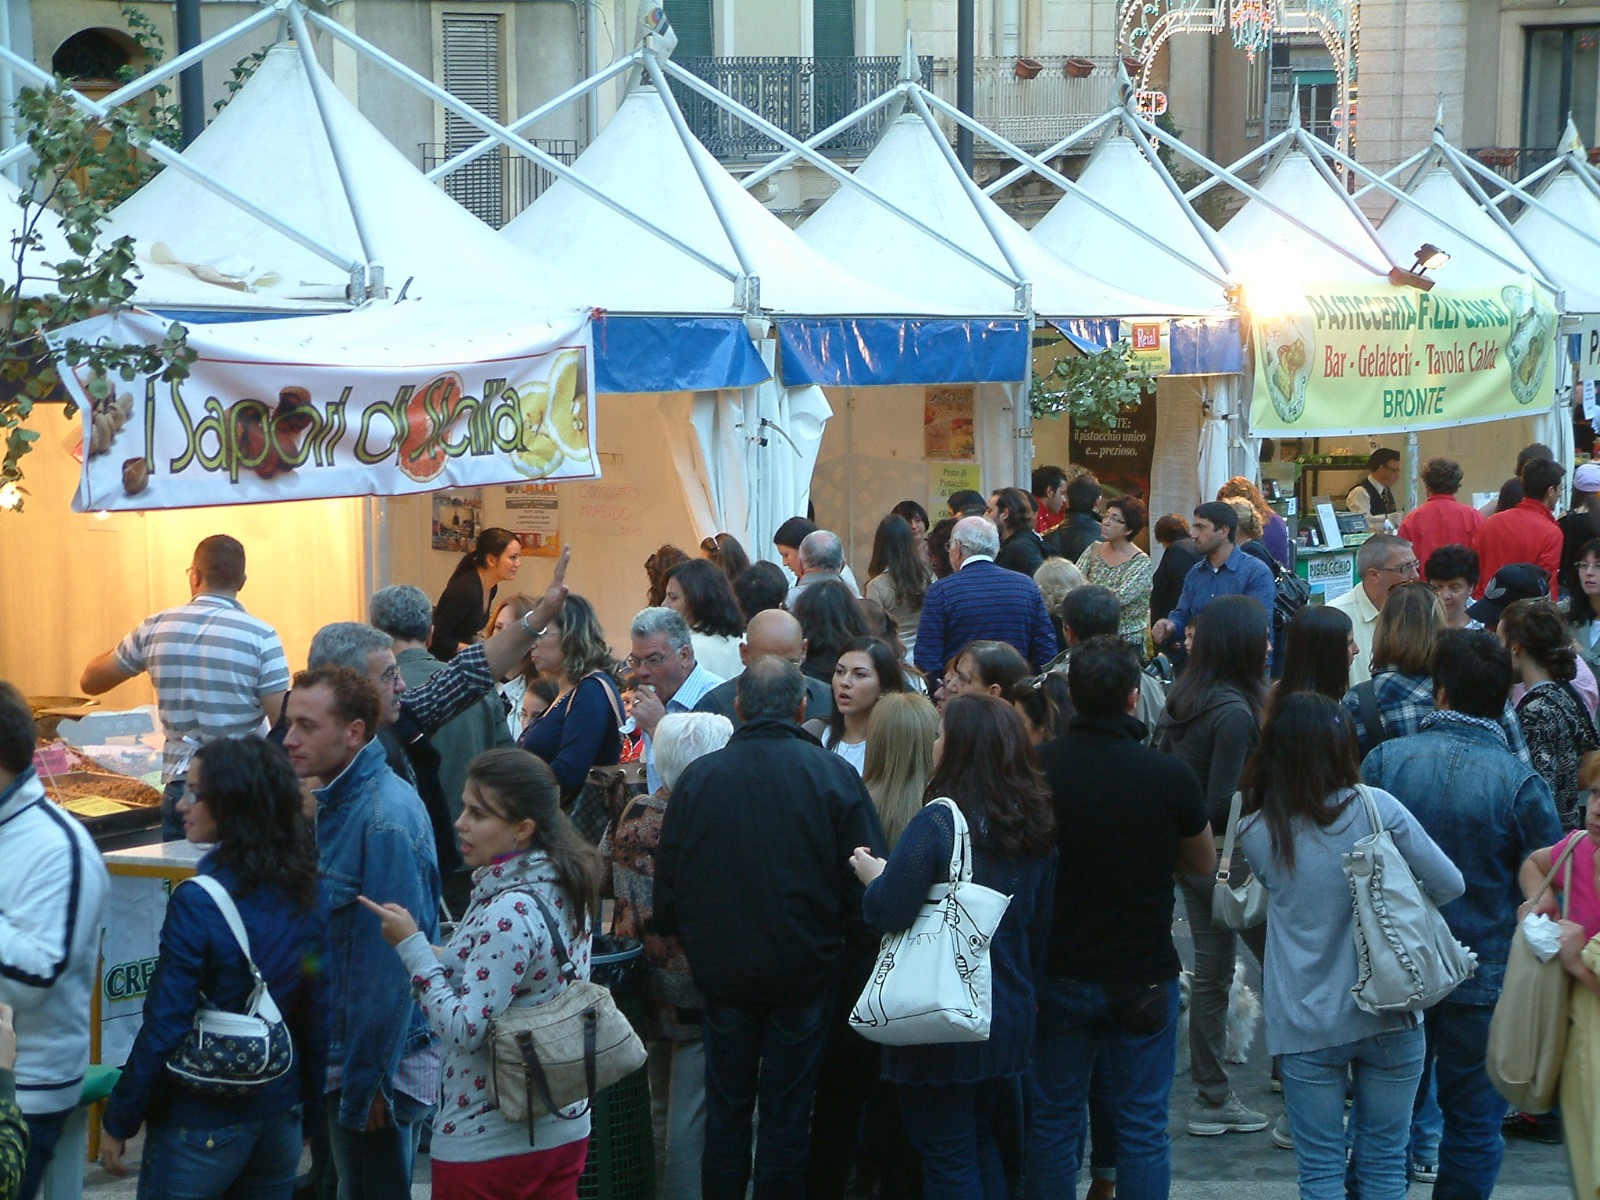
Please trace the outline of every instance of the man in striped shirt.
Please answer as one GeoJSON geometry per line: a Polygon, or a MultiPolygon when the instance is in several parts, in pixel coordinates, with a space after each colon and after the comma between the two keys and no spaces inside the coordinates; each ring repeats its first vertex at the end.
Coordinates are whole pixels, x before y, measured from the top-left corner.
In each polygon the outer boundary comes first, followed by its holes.
{"type": "Polygon", "coordinates": [[[236,539],[219,533],[199,542],[189,569],[190,603],[148,617],[116,647],[88,663],[79,684],[87,695],[99,695],[146,671],[150,673],[164,735],[162,831],[164,841],[183,839],[176,811],[190,757],[206,741],[261,731],[263,719],[278,716],[290,679],[282,643],[272,627],[247,613],[236,597],[246,581],[244,547],[236,539]]]}

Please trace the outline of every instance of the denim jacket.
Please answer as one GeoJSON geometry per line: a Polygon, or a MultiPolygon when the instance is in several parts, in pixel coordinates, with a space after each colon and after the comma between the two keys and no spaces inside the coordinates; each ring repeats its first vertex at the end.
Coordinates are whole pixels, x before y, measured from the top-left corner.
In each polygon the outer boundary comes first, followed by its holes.
{"type": "Polygon", "coordinates": [[[1423,719],[1420,733],[1384,742],[1367,755],[1362,768],[1363,781],[1398,797],[1466,878],[1466,892],[1440,910],[1455,937],[1478,954],[1478,971],[1451,994],[1450,1002],[1492,1006],[1500,995],[1521,892],[1517,875],[1529,853],[1560,840],[1562,831],[1548,783],[1511,752],[1497,723],[1450,711],[1438,711],[1423,719]]]}
{"type": "Polygon", "coordinates": [[[359,894],[381,903],[398,903],[412,914],[431,944],[439,941],[440,884],[431,821],[416,791],[388,767],[382,743],[373,738],[337,778],[317,792],[317,836],[323,889],[329,912],[331,1016],[328,1060],[342,1094],[337,1120],[348,1129],[365,1129],[374,1097],[380,1092],[392,1109],[392,1080],[401,1058],[429,1043],[428,1019],[412,998],[409,974],[381,936],[380,921],[356,902],[359,894]]]}

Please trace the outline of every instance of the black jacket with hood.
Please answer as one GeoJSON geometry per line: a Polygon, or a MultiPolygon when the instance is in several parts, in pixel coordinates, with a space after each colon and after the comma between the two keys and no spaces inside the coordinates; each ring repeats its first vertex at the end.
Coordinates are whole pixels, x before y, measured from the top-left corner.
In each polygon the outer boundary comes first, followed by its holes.
{"type": "Polygon", "coordinates": [[[1203,693],[1182,718],[1175,715],[1170,704],[1162,718],[1158,746],[1189,765],[1201,781],[1213,830],[1220,834],[1225,827],[1233,793],[1238,789],[1244,765],[1259,743],[1260,729],[1255,707],[1244,693],[1226,684],[1203,693]]]}

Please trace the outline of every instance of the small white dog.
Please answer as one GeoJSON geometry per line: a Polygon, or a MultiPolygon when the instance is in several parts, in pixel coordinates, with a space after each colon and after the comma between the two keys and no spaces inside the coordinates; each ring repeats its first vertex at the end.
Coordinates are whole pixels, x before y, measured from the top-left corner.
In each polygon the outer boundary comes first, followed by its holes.
{"type": "MultiPolygon", "coordinates": [[[[1224,1057],[1229,1063],[1244,1064],[1255,1038],[1261,1015],[1260,997],[1245,982],[1245,964],[1236,961],[1233,979],[1230,987],[1225,1040],[1224,1057]]],[[[1189,1070],[1190,1034],[1189,1029],[1192,989],[1192,972],[1185,970],[1180,974],[1180,1007],[1177,1057],[1179,1074],[1189,1070]]]]}

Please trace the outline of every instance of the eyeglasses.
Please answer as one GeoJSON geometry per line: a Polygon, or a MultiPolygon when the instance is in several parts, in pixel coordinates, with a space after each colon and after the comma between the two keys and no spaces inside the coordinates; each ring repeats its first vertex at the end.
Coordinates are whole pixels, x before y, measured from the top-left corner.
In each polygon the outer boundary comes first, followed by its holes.
{"type": "Polygon", "coordinates": [[[1387,566],[1380,569],[1387,572],[1405,576],[1415,576],[1419,574],[1421,563],[1414,558],[1397,566],[1387,566]]]}
{"type": "Polygon", "coordinates": [[[384,670],[380,677],[380,682],[391,687],[400,680],[400,673],[397,665],[391,665],[384,670]]]}
{"type": "Polygon", "coordinates": [[[197,803],[202,803],[206,801],[205,796],[195,790],[191,786],[186,785],[179,798],[179,803],[187,803],[191,805],[197,803]]]}
{"type": "Polygon", "coordinates": [[[662,665],[673,656],[673,652],[658,652],[642,658],[632,655],[628,656],[624,663],[631,669],[636,670],[641,667],[656,667],[662,665]]]}

